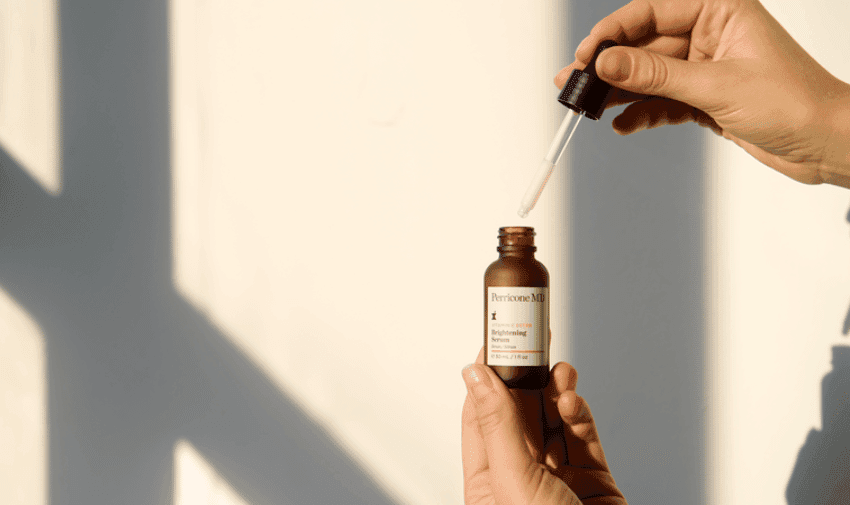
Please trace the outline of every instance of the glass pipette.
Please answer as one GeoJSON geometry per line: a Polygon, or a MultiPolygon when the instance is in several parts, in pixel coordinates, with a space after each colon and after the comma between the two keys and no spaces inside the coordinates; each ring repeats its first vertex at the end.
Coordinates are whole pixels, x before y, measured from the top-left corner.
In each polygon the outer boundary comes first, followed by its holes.
{"type": "Polygon", "coordinates": [[[584,70],[574,70],[558,97],[559,102],[571,109],[562,122],[544,159],[534,177],[522,200],[517,214],[524,219],[537,202],[556,165],[562,156],[580,121],[582,114],[594,120],[599,119],[613,90],[611,86],[597,76],[595,65],[599,54],[604,50],[617,45],[614,41],[604,40],[597,46],[591,59],[584,70]]]}
{"type": "Polygon", "coordinates": [[[581,116],[578,112],[570,111],[566,116],[562,122],[557,133],[554,138],[544,159],[541,163],[535,176],[525,194],[522,200],[518,212],[519,216],[523,218],[527,217],[529,211],[534,207],[560,158],[561,158],[580,121],[581,116]],[[570,128],[571,123],[575,124],[570,128]]]}

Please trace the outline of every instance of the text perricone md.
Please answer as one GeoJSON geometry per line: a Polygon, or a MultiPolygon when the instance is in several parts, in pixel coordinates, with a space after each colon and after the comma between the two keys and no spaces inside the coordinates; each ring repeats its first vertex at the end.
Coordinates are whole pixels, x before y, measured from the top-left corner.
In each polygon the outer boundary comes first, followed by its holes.
{"type": "Polygon", "coordinates": [[[541,293],[533,295],[528,296],[507,294],[508,295],[500,295],[496,293],[492,293],[492,301],[499,302],[538,302],[542,303],[545,302],[545,293],[541,293]]]}

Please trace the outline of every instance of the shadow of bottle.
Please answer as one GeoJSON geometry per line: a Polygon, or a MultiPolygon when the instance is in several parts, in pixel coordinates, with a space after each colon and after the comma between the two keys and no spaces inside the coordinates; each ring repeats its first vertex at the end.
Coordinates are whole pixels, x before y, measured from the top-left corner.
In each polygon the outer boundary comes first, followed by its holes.
{"type": "Polygon", "coordinates": [[[822,430],[811,429],[799,453],[792,475],[786,490],[786,498],[789,505],[837,504],[850,502],[850,346],[833,346],[832,351],[832,362],[833,368],[822,380],[822,430]]]}

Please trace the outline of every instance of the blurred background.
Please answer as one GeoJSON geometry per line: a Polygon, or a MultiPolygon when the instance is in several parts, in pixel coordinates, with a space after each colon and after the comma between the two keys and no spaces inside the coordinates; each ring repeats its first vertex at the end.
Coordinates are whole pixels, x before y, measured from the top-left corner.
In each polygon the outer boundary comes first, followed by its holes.
{"type": "MultiPolygon", "coordinates": [[[[556,103],[555,75],[595,23],[624,1],[321,2],[179,0],[0,0],[0,406],[0,496],[6,504],[461,504],[460,414],[465,392],[459,372],[480,350],[483,273],[496,254],[498,227],[523,223],[537,229],[538,257],[549,269],[552,287],[552,363],[567,359],[579,370],[579,389],[594,411],[612,471],[630,503],[825,503],[848,485],[835,471],[848,456],[850,366],[845,335],[850,327],[850,193],[837,187],[805,187],[762,166],[729,142],[690,124],[619,137],[609,127],[614,110],[597,123],[585,120],[530,218],[519,220],[515,210],[566,109],[556,103]]],[[[816,59],[841,80],[850,81],[850,66],[843,52],[850,6],[835,0],[813,4],[768,0],[764,5],[816,59]]]]}

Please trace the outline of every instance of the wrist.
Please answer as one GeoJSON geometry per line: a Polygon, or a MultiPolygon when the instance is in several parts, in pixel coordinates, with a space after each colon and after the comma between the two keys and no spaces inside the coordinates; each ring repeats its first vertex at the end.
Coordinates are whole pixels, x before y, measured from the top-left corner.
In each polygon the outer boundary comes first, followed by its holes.
{"type": "Polygon", "coordinates": [[[823,148],[823,155],[819,169],[819,174],[823,182],[850,188],[850,85],[845,85],[846,91],[843,95],[830,104],[826,122],[828,130],[823,148]]]}

